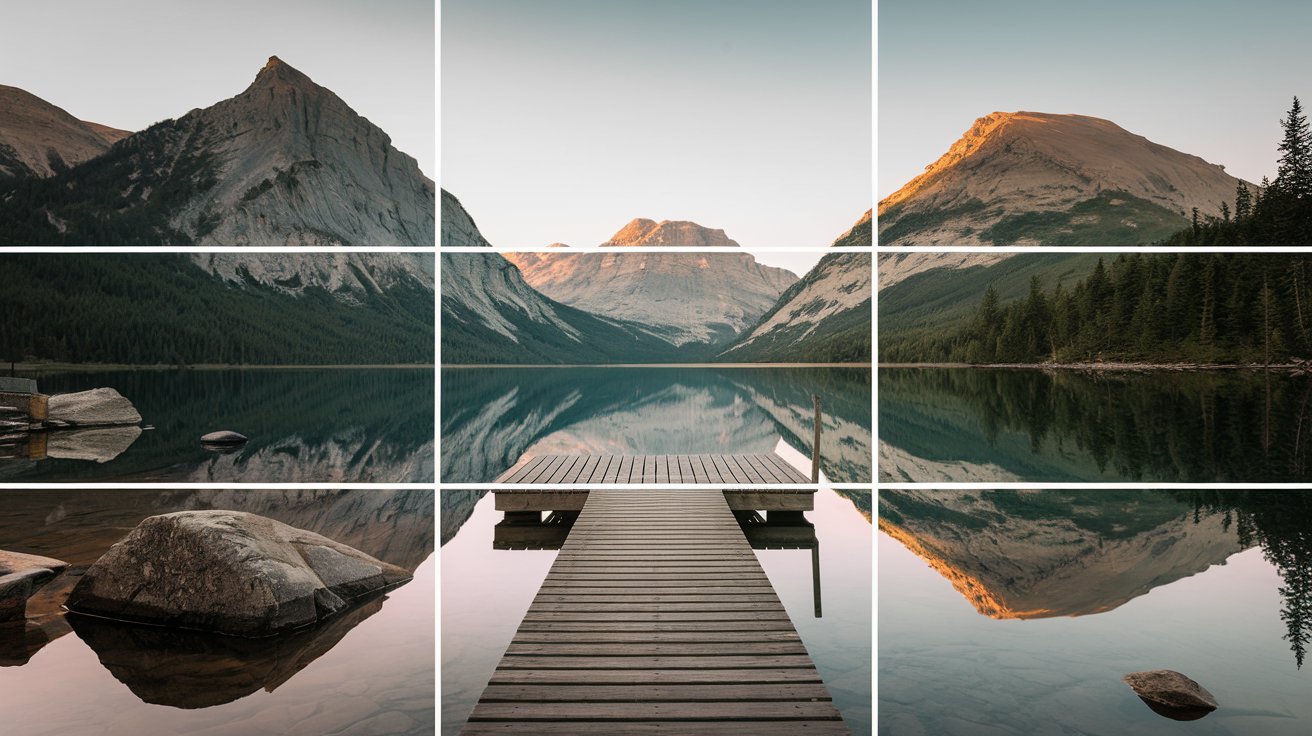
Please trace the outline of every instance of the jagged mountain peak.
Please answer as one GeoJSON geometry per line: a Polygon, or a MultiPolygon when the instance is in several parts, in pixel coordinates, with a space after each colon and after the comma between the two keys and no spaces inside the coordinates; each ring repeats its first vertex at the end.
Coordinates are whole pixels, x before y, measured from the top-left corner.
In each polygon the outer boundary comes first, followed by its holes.
{"type": "Polygon", "coordinates": [[[1232,202],[1238,179],[1224,172],[1224,167],[1149,140],[1105,119],[1084,115],[1021,111],[992,113],[975,120],[971,127],[921,174],[878,203],[882,245],[1075,244],[1143,244],[1159,239],[1183,226],[1193,206],[1205,215],[1220,214],[1221,202],[1232,202]]]}
{"type": "Polygon", "coordinates": [[[252,83],[251,88],[271,87],[276,88],[295,88],[310,91],[328,91],[327,89],[315,83],[310,77],[283,61],[277,56],[271,56],[266,64],[260,71],[252,83]]]}
{"type": "Polygon", "coordinates": [[[727,237],[724,230],[707,228],[694,222],[664,220],[660,222],[644,218],[635,218],[616,233],[602,246],[685,246],[692,247],[725,246],[738,247],[739,243],[727,237]]]}

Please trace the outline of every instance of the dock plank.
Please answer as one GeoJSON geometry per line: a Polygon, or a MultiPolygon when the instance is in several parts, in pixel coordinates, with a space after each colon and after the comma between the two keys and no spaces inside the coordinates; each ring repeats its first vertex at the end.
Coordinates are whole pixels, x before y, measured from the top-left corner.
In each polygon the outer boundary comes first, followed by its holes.
{"type": "Polygon", "coordinates": [[[497,483],[525,485],[666,484],[691,484],[768,485],[806,483],[810,480],[774,453],[747,454],[647,455],[581,455],[560,454],[540,455],[521,460],[496,478],[497,483]]]}
{"type": "MultiPolygon", "coordinates": [[[[589,494],[559,553],[463,730],[464,734],[512,733],[537,734],[643,733],[662,734],[849,734],[822,679],[720,490],[590,490],[589,494]]],[[[720,456],[639,456],[544,461],[550,478],[567,477],[576,465],[590,478],[628,475],[636,481],[681,483],[715,476],[730,482],[779,482],[780,474],[762,459],[720,456]]]]}

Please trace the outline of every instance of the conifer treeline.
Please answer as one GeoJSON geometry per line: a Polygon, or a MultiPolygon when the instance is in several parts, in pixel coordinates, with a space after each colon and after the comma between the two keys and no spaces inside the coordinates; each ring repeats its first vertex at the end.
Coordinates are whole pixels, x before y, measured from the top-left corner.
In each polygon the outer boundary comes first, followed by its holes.
{"type": "Polygon", "coordinates": [[[1003,305],[992,285],[987,289],[971,322],[959,328],[909,341],[890,341],[880,359],[887,362],[1060,363],[1091,361],[1282,363],[1312,355],[1312,255],[1290,254],[1182,253],[1178,254],[1119,254],[1108,268],[1101,258],[1092,273],[1073,287],[1046,290],[1037,276],[1032,278],[1028,297],[1003,305]]]}
{"type": "Polygon", "coordinates": [[[433,363],[433,294],[419,285],[364,295],[358,305],[347,304],[321,288],[307,288],[298,297],[250,282],[234,286],[210,274],[181,254],[20,254],[0,256],[0,355],[5,362],[33,359],[87,363],[164,364],[376,364],[433,363]]]}
{"type": "Polygon", "coordinates": [[[1260,189],[1251,191],[1241,179],[1237,186],[1233,209],[1226,203],[1221,203],[1221,217],[1210,216],[1200,219],[1198,209],[1194,207],[1191,226],[1164,241],[1165,245],[1312,245],[1312,135],[1300,101],[1295,96],[1291,108],[1281,123],[1283,134],[1278,149],[1280,153],[1275,181],[1264,178],[1260,189]]]}

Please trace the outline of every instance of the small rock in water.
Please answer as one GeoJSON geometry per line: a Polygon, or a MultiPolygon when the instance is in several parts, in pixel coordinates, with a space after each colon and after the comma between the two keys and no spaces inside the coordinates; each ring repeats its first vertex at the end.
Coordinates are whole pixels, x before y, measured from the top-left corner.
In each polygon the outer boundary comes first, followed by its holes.
{"type": "Polygon", "coordinates": [[[218,445],[235,445],[242,444],[248,441],[247,437],[239,433],[232,431],[225,430],[208,433],[200,438],[201,444],[218,445]]]}
{"type": "Polygon", "coordinates": [[[1195,681],[1181,673],[1169,670],[1134,672],[1122,678],[1152,710],[1162,716],[1183,721],[1201,719],[1219,707],[1214,696],[1195,681]]]}

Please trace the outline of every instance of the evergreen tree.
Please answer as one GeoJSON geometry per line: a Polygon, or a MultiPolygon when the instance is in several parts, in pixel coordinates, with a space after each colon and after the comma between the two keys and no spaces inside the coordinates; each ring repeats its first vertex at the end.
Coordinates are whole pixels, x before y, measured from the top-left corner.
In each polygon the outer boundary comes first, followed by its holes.
{"type": "Polygon", "coordinates": [[[1312,134],[1298,98],[1294,96],[1291,108],[1282,122],[1283,138],[1277,149],[1281,152],[1275,185],[1283,192],[1297,198],[1312,196],[1312,134]]]}
{"type": "Polygon", "coordinates": [[[1252,209],[1252,199],[1251,194],[1244,181],[1239,179],[1236,190],[1234,217],[1237,223],[1246,219],[1251,215],[1252,209]]]}

